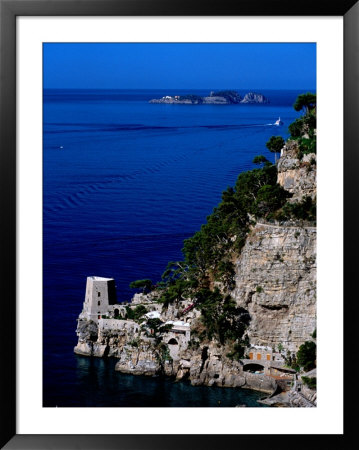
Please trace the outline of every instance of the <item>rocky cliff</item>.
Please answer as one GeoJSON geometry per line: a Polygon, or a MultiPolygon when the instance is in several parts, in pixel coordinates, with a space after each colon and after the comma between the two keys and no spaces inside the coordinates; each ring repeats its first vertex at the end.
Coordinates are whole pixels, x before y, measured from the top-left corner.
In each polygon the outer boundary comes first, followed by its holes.
{"type": "Polygon", "coordinates": [[[300,200],[305,196],[316,197],[316,154],[312,153],[304,155],[300,158],[300,152],[297,141],[288,140],[285,145],[278,163],[278,183],[286,190],[292,194],[291,202],[300,200]]]}
{"type": "MultiPolygon", "coordinates": [[[[258,221],[251,229],[241,252],[235,263],[236,271],[234,297],[238,305],[244,307],[249,311],[251,318],[248,334],[251,344],[275,346],[281,345],[285,349],[295,353],[303,342],[309,339],[316,326],[316,226],[304,226],[301,221],[289,221],[285,223],[269,223],[258,221]]],[[[289,139],[283,148],[277,166],[277,182],[292,195],[290,202],[300,202],[307,196],[316,199],[316,154],[308,154],[301,157],[297,142],[289,139]]]]}
{"type": "Polygon", "coordinates": [[[265,104],[269,103],[269,100],[264,95],[259,93],[258,93],[251,92],[247,93],[241,101],[240,103],[247,104],[265,104]]]}
{"type": "Polygon", "coordinates": [[[266,223],[257,223],[251,230],[239,257],[235,262],[236,270],[236,287],[233,295],[238,305],[247,309],[250,314],[251,318],[248,334],[251,344],[264,345],[276,347],[280,344],[287,350],[296,351],[303,342],[309,339],[315,328],[316,318],[316,229],[312,227],[286,226],[275,225],[266,223]]]}

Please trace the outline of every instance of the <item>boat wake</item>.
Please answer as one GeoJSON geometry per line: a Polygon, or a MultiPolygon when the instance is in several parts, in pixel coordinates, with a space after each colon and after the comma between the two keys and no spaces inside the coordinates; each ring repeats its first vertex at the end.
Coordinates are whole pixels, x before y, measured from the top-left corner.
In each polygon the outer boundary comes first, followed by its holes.
{"type": "Polygon", "coordinates": [[[191,125],[149,126],[141,124],[107,124],[106,126],[99,124],[57,124],[51,123],[45,124],[51,127],[44,130],[44,134],[65,134],[69,133],[72,134],[85,133],[114,132],[112,133],[127,132],[152,131],[156,132],[160,131],[169,132],[176,132],[180,130],[188,130],[200,128],[219,130],[237,129],[257,127],[272,126],[284,124],[279,118],[275,123],[259,124],[215,124],[203,125],[199,124],[191,125]]]}

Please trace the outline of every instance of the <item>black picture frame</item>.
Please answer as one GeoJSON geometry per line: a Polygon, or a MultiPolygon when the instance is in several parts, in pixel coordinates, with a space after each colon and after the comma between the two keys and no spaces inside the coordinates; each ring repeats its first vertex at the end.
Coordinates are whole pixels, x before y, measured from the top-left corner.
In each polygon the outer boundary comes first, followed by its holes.
{"type": "MultiPolygon", "coordinates": [[[[7,449],[135,449],[181,449],[186,448],[206,449],[246,446],[271,448],[280,435],[290,445],[311,446],[326,438],[337,448],[347,448],[355,423],[355,414],[345,414],[344,435],[285,435],[279,426],[274,435],[235,435],[235,429],[232,435],[17,435],[16,430],[16,249],[16,44],[16,17],[21,16],[264,16],[342,16],[344,20],[344,234],[344,255],[345,267],[344,276],[345,294],[344,299],[345,343],[353,343],[357,307],[356,266],[358,243],[356,193],[359,164],[359,51],[359,3],[355,0],[345,0],[334,2],[303,0],[299,2],[256,0],[247,0],[232,2],[225,0],[219,2],[187,0],[0,0],[0,146],[1,256],[4,263],[1,273],[2,285],[2,349],[2,358],[0,402],[2,413],[0,446],[7,449]]],[[[344,393],[344,405],[347,413],[351,399],[347,388],[344,393]]],[[[350,348],[344,346],[344,360],[349,360],[350,348]]],[[[346,386],[351,386],[347,370],[344,379],[346,386]]],[[[335,383],[335,370],[331,374],[335,383]]]]}

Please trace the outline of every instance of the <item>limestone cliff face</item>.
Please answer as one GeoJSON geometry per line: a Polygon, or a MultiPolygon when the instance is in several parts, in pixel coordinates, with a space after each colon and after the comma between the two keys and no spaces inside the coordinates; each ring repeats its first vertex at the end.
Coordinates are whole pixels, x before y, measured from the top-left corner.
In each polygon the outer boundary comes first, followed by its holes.
{"type": "Polygon", "coordinates": [[[307,227],[283,226],[257,223],[251,231],[239,258],[236,262],[236,288],[234,294],[237,304],[247,309],[251,317],[250,326],[248,332],[251,344],[275,346],[281,345],[291,351],[296,351],[300,345],[309,339],[315,328],[316,318],[316,228],[307,227]]]}
{"type": "Polygon", "coordinates": [[[282,153],[277,165],[278,173],[278,182],[282,187],[293,195],[291,201],[300,201],[305,196],[316,197],[316,154],[313,153],[304,155],[302,159],[299,159],[298,154],[299,150],[297,142],[289,140],[282,150],[282,153]]]}
{"type": "MultiPolygon", "coordinates": [[[[251,230],[239,257],[236,261],[236,287],[233,295],[238,305],[247,309],[252,317],[248,332],[251,344],[256,345],[283,346],[286,350],[297,351],[299,346],[309,339],[316,326],[316,227],[304,227],[298,223],[272,224],[259,221],[251,230]]],[[[287,141],[278,163],[278,183],[292,194],[291,202],[300,202],[306,195],[316,199],[316,154],[308,154],[299,159],[299,149],[296,141],[287,141]]]]}

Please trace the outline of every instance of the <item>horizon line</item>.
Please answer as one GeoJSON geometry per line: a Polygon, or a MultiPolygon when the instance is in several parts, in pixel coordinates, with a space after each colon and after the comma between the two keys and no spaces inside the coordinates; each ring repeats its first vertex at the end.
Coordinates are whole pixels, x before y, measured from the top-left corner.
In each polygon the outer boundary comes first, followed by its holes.
{"type": "Polygon", "coordinates": [[[263,89],[268,90],[288,91],[291,90],[312,90],[316,91],[316,87],[306,88],[301,87],[291,88],[280,88],[258,87],[250,88],[246,87],[242,88],[205,88],[201,87],[181,88],[176,87],[160,88],[156,87],[140,88],[130,88],[108,87],[104,88],[98,87],[90,87],[86,88],[80,87],[43,87],[43,89],[64,90],[176,90],[174,89],[181,90],[220,90],[248,90],[250,91],[263,89]]]}

